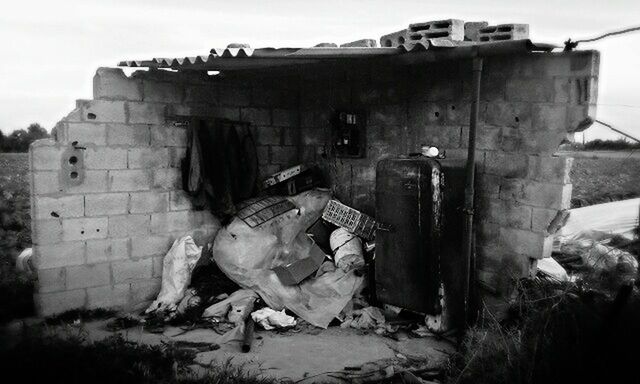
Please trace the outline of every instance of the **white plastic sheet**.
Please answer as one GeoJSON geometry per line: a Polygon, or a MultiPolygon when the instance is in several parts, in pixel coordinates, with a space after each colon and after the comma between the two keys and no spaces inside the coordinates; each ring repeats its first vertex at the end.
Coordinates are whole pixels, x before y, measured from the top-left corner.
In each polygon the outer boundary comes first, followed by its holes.
{"type": "Polygon", "coordinates": [[[266,307],[251,313],[252,320],[261,325],[265,330],[272,330],[278,328],[285,328],[292,327],[296,325],[296,321],[293,317],[286,314],[284,310],[280,311],[276,311],[268,307],[266,307]]]}
{"type": "Polygon", "coordinates": [[[600,240],[618,235],[631,239],[633,238],[635,228],[639,226],[640,204],[640,198],[636,198],[608,203],[594,205],[570,210],[568,219],[564,226],[555,234],[560,244],[568,243],[584,239],[600,240]]]}
{"type": "Polygon", "coordinates": [[[171,312],[176,310],[177,304],[181,301],[190,282],[192,272],[201,254],[201,247],[197,246],[191,236],[184,236],[174,241],[172,246],[164,258],[162,276],[161,290],[156,300],[147,308],[146,313],[157,312],[171,312]]]}
{"type": "Polygon", "coordinates": [[[319,218],[331,195],[327,191],[313,190],[288,198],[297,207],[253,228],[237,217],[226,227],[219,231],[213,245],[213,258],[223,272],[231,279],[244,288],[256,291],[268,306],[276,310],[287,308],[313,325],[326,328],[332,319],[336,317],[349,301],[364,279],[355,275],[352,271],[346,272],[335,268],[332,263],[325,262],[316,275],[296,286],[284,286],[272,270],[276,266],[285,265],[308,256],[313,241],[306,235],[305,230],[319,218]]]}

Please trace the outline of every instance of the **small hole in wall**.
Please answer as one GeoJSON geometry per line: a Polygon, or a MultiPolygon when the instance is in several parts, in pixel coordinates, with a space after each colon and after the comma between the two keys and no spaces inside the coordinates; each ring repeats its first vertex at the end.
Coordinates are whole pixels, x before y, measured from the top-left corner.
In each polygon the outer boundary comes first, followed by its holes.
{"type": "Polygon", "coordinates": [[[96,115],[93,113],[89,113],[88,112],[87,117],[90,120],[94,120],[96,119],[96,115]]]}
{"type": "Polygon", "coordinates": [[[452,105],[451,108],[451,110],[455,110],[456,109],[455,105],[452,105]]]}
{"type": "Polygon", "coordinates": [[[100,229],[96,229],[96,232],[100,232],[100,229]]]}
{"type": "Polygon", "coordinates": [[[83,234],[86,232],[83,230],[81,230],[80,233],[83,234]]]}
{"type": "Polygon", "coordinates": [[[74,172],[76,171],[70,173],[70,178],[72,179],[76,179],[78,176],[78,172],[74,172]]]}
{"type": "Polygon", "coordinates": [[[59,214],[57,212],[53,211],[49,214],[53,217],[54,217],[58,218],[59,216],[59,214]]]}
{"type": "Polygon", "coordinates": [[[68,161],[69,161],[69,164],[73,164],[72,165],[77,163],[78,159],[76,156],[71,156],[68,161]]]}
{"type": "Polygon", "coordinates": [[[519,118],[517,115],[515,118],[515,122],[519,122],[519,118]]]}
{"type": "Polygon", "coordinates": [[[441,114],[437,111],[434,113],[435,117],[439,117],[440,115],[441,114]]]}
{"type": "Polygon", "coordinates": [[[73,145],[75,147],[78,143],[78,141],[73,141],[72,143],[72,147],[73,145]]]}

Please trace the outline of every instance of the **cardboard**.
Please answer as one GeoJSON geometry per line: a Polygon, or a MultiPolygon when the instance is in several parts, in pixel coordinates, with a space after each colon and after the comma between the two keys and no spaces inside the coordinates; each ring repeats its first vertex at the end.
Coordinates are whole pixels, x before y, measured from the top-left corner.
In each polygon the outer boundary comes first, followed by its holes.
{"type": "Polygon", "coordinates": [[[315,244],[313,244],[307,258],[301,259],[286,265],[276,267],[272,269],[284,285],[296,285],[319,269],[326,257],[325,252],[315,244]]]}

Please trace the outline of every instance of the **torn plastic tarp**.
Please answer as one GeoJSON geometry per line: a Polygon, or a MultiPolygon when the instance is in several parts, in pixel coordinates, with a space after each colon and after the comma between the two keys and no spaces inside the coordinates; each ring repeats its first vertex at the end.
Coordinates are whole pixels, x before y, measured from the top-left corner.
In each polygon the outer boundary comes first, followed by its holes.
{"type": "Polygon", "coordinates": [[[154,311],[166,312],[175,311],[177,304],[181,301],[190,282],[192,272],[201,254],[202,247],[197,246],[191,236],[185,236],[175,240],[172,246],[164,258],[163,264],[161,290],[156,300],[147,308],[146,313],[156,312],[154,311]]]}
{"type": "Polygon", "coordinates": [[[594,205],[570,210],[568,219],[565,224],[556,234],[557,244],[564,244],[584,239],[601,240],[617,235],[622,236],[628,239],[633,239],[634,233],[639,224],[640,208],[640,198],[636,198],[608,203],[594,205]]]}
{"type": "Polygon", "coordinates": [[[332,266],[326,268],[322,266],[319,273],[296,286],[284,286],[272,270],[274,267],[288,264],[308,257],[313,243],[305,232],[321,215],[330,198],[329,192],[318,190],[311,190],[285,199],[293,203],[296,207],[252,228],[236,216],[229,225],[218,232],[212,250],[213,258],[223,272],[231,279],[244,288],[256,291],[268,306],[276,310],[288,309],[311,324],[324,328],[336,317],[349,301],[364,279],[355,275],[353,271],[345,272],[332,266]]]}

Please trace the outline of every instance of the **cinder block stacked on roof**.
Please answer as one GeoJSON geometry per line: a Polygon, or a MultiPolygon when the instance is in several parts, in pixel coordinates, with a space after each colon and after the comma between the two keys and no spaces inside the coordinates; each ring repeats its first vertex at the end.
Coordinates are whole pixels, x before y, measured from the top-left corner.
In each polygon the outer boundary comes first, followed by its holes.
{"type": "Polygon", "coordinates": [[[403,29],[403,30],[384,35],[380,39],[380,47],[397,47],[404,44],[407,39],[407,29],[403,29]]]}
{"type": "Polygon", "coordinates": [[[502,25],[488,26],[480,29],[478,33],[478,42],[489,42],[513,40],[529,39],[529,24],[500,24],[502,25]]]}
{"type": "Polygon", "coordinates": [[[413,41],[427,40],[432,39],[445,38],[457,41],[461,41],[464,40],[464,21],[456,19],[433,21],[410,24],[408,30],[409,39],[413,41]]]}

